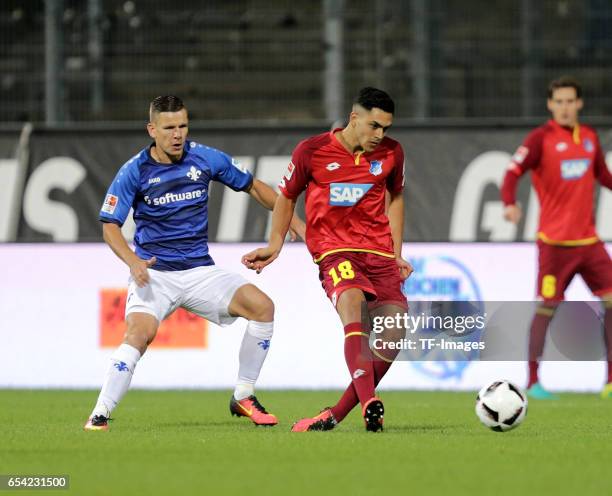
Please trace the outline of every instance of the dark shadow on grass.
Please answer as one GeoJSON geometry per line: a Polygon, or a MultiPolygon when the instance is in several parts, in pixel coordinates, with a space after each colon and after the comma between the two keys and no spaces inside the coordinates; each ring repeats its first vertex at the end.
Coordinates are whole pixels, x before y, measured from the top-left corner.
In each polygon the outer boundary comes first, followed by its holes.
{"type": "Polygon", "coordinates": [[[450,430],[459,430],[462,426],[458,424],[457,425],[443,424],[423,424],[419,425],[401,424],[396,424],[391,426],[385,426],[384,432],[389,433],[400,432],[413,434],[438,432],[439,433],[444,433],[450,430]]]}
{"type": "MultiPolygon", "coordinates": [[[[199,428],[206,429],[212,427],[221,427],[234,428],[243,426],[256,428],[259,427],[251,423],[228,420],[226,421],[186,421],[172,422],[154,423],[150,424],[150,427],[163,429],[190,428],[199,428]]],[[[260,426],[263,430],[267,427],[260,426]]]]}

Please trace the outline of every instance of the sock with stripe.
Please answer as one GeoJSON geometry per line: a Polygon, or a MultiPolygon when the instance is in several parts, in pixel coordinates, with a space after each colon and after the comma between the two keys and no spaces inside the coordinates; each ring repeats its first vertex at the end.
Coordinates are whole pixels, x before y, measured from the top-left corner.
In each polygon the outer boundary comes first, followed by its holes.
{"type": "MultiPolygon", "coordinates": [[[[331,408],[331,410],[337,422],[341,422],[359,402],[356,390],[353,383],[351,383],[344,392],[337,404],[331,408]]],[[[374,376],[374,383],[375,387],[378,385],[392,364],[391,361],[376,360],[373,364],[374,376]]]]}
{"type": "Polygon", "coordinates": [[[363,405],[375,395],[374,363],[369,348],[369,336],[364,330],[361,322],[353,322],[344,327],[345,341],[344,349],[346,362],[352,379],[352,383],[359,401],[363,405]]]}

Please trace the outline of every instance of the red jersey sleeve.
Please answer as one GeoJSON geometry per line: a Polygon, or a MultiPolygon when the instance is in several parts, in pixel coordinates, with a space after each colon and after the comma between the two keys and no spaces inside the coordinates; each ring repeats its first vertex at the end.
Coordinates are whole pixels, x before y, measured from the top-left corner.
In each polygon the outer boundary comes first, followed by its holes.
{"type": "Polygon", "coordinates": [[[394,165],[393,169],[387,178],[386,186],[388,191],[393,194],[397,194],[403,191],[405,178],[404,177],[404,153],[401,144],[398,143],[394,150],[394,165]]]}
{"type": "Polygon", "coordinates": [[[594,161],[594,168],[595,176],[602,186],[612,190],[612,174],[609,169],[604,156],[598,137],[596,137],[596,153],[594,161]]]}
{"type": "Polygon", "coordinates": [[[305,190],[311,178],[310,157],[311,153],[308,153],[308,148],[303,141],[295,149],[288,167],[287,171],[279,183],[279,188],[282,194],[289,199],[294,200],[305,190]]]}
{"type": "Polygon", "coordinates": [[[543,128],[539,128],[529,133],[523,143],[516,151],[512,157],[502,184],[501,191],[501,199],[505,205],[512,205],[516,203],[516,192],[519,178],[529,170],[538,167],[541,160],[544,132],[543,128]]]}

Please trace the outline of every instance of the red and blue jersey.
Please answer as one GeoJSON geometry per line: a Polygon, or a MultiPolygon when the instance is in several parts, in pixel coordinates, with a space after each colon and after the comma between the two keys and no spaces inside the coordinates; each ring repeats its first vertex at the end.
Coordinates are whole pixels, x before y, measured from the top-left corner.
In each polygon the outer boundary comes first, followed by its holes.
{"type": "Polygon", "coordinates": [[[232,157],[218,150],[187,140],[182,158],[178,162],[169,164],[158,163],[152,158],[149,148],[144,149],[121,167],[109,188],[99,215],[100,221],[115,223],[122,226],[132,208],[136,229],[134,240],[136,254],[142,259],[158,258],[154,268],[158,270],[183,270],[215,263],[208,253],[208,195],[210,181],[218,181],[237,191],[247,191],[253,180],[252,175],[241,167],[232,157]]]}
{"type": "Polygon", "coordinates": [[[596,179],[605,187],[612,189],[612,176],[607,167],[597,134],[590,126],[578,125],[572,129],[561,126],[552,119],[545,124],[532,131],[515,153],[504,180],[501,191],[502,199],[505,205],[514,204],[518,179],[527,172],[531,170],[531,179],[539,200],[541,212],[538,233],[539,239],[548,244],[575,246],[592,244],[598,241],[595,225],[594,210],[594,195],[596,179]]]}
{"type": "Polygon", "coordinates": [[[394,250],[389,221],[385,212],[385,192],[400,194],[404,185],[404,155],[401,145],[395,140],[385,137],[373,152],[352,154],[344,148],[335,135],[339,128],[302,141],[295,149],[288,169],[279,186],[283,195],[290,199],[296,199],[305,189],[306,223],[306,243],[316,263],[331,253],[346,251],[367,252],[394,258],[394,250]]]}

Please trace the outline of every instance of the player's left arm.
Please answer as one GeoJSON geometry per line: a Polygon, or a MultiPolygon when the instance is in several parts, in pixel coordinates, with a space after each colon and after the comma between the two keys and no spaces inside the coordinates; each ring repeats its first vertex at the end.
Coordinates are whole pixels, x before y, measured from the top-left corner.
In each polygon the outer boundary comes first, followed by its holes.
{"type": "Polygon", "coordinates": [[[388,215],[392,237],[395,257],[400,271],[400,275],[403,280],[409,277],[413,270],[412,266],[406,261],[402,257],[403,230],[404,218],[404,203],[403,192],[401,191],[397,193],[391,193],[389,202],[388,215]]]}
{"type": "Polygon", "coordinates": [[[606,162],[601,146],[598,139],[597,143],[596,156],[595,155],[594,166],[595,176],[602,186],[612,190],[612,174],[609,169],[606,162]]]}
{"type": "MultiPolygon", "coordinates": [[[[254,199],[268,210],[273,210],[277,199],[279,195],[267,184],[255,178],[246,192],[254,199]]],[[[289,231],[291,241],[295,241],[298,236],[304,240],[305,238],[305,224],[301,218],[297,214],[293,214],[289,231]]]]}
{"type": "Polygon", "coordinates": [[[404,223],[404,202],[403,191],[405,179],[404,178],[404,156],[402,147],[398,144],[395,150],[395,167],[387,179],[387,189],[389,193],[388,215],[393,244],[395,257],[400,273],[401,278],[405,279],[409,277],[413,270],[412,266],[402,258],[403,229],[404,223]]]}
{"type": "MultiPolygon", "coordinates": [[[[235,191],[243,191],[251,195],[256,201],[269,210],[273,210],[278,195],[270,186],[259,180],[253,178],[252,174],[243,167],[236,159],[225,153],[214,149],[208,148],[208,152],[212,158],[210,162],[213,173],[213,179],[222,183],[229,187],[235,191]]],[[[298,236],[305,240],[305,226],[303,221],[299,217],[294,215],[291,222],[290,231],[290,238],[293,242],[298,236]]]]}

